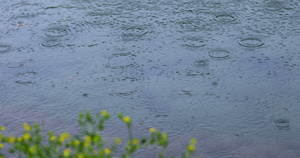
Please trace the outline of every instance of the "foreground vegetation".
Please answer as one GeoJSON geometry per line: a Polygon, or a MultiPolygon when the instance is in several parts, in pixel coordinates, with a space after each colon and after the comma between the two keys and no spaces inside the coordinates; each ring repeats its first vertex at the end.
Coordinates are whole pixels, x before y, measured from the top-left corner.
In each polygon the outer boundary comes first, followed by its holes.
{"type": "MultiPolygon", "coordinates": [[[[1,131],[5,131],[5,127],[0,125],[0,158],[6,157],[4,153],[9,154],[16,155],[16,157],[41,158],[52,158],[56,157],[61,158],[116,158],[114,154],[116,150],[117,146],[124,146],[126,151],[124,154],[120,154],[122,158],[130,158],[138,149],[153,145],[160,146],[162,150],[159,155],[159,158],[164,158],[166,154],[166,150],[168,145],[168,135],[154,128],[150,128],[150,138],[141,138],[143,139],[134,138],[132,134],[132,125],[130,117],[121,115],[121,113],[117,116],[124,122],[127,127],[129,136],[129,141],[124,144],[120,138],[116,137],[113,144],[109,148],[106,144],[106,140],[100,134],[104,127],[104,122],[110,118],[110,114],[105,111],[102,112],[93,117],[91,113],[87,110],[86,114],[80,113],[78,120],[81,130],[82,135],[73,137],[71,137],[69,133],[62,133],[58,136],[54,135],[52,131],[48,131],[48,141],[42,140],[47,136],[43,136],[40,132],[41,128],[37,123],[31,126],[26,123],[23,124],[24,128],[24,131],[22,135],[17,137],[13,136],[4,136],[1,131]]],[[[189,158],[194,152],[196,143],[196,139],[192,138],[186,150],[181,155],[182,158],[189,158]]]]}

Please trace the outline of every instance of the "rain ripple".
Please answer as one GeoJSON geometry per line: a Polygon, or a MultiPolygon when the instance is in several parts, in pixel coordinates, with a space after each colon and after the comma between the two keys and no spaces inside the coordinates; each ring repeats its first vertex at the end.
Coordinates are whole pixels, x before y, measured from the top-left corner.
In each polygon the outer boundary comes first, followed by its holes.
{"type": "Polygon", "coordinates": [[[277,128],[281,130],[286,130],[291,129],[288,127],[290,127],[289,123],[290,125],[290,120],[288,119],[276,119],[278,120],[274,120],[274,122],[277,128]]]}
{"type": "Polygon", "coordinates": [[[230,52],[226,50],[222,49],[216,49],[218,50],[213,50],[209,52],[209,56],[213,58],[221,59],[225,59],[229,58],[230,52]]]}
{"type": "Polygon", "coordinates": [[[131,26],[129,27],[123,28],[122,36],[123,40],[136,40],[141,38],[149,32],[148,28],[144,26],[131,26]]]}
{"type": "Polygon", "coordinates": [[[18,73],[14,75],[18,78],[20,78],[14,82],[16,82],[16,83],[24,85],[35,84],[33,83],[36,83],[31,80],[35,78],[36,77],[32,77],[38,74],[37,72],[29,71],[24,73],[18,73]]]}
{"type": "Polygon", "coordinates": [[[206,45],[207,41],[204,39],[197,37],[186,37],[183,39],[185,43],[184,46],[192,48],[203,47],[206,45]]]}
{"type": "Polygon", "coordinates": [[[271,11],[278,11],[282,9],[284,7],[283,2],[279,1],[271,1],[267,3],[266,2],[265,8],[266,10],[271,11]]]}
{"type": "Polygon", "coordinates": [[[215,21],[222,22],[232,22],[236,20],[236,19],[233,15],[227,14],[219,14],[221,15],[217,15],[214,19],[215,21]]]}
{"type": "Polygon", "coordinates": [[[257,38],[246,38],[241,40],[240,39],[239,45],[243,46],[244,47],[259,47],[265,44],[259,39],[257,38]]]}
{"type": "Polygon", "coordinates": [[[40,6],[42,4],[36,3],[29,3],[25,1],[23,1],[12,5],[13,8],[16,8],[14,9],[13,10],[13,17],[12,15],[11,20],[22,18],[21,19],[35,18],[37,16],[42,14],[42,12],[40,6]]]}
{"type": "Polygon", "coordinates": [[[42,42],[42,46],[47,47],[53,47],[58,46],[62,44],[62,41],[58,39],[50,38],[48,40],[47,38],[44,42],[43,44],[42,42]]]}
{"type": "Polygon", "coordinates": [[[71,34],[71,28],[67,25],[57,25],[55,24],[50,27],[45,29],[44,30],[44,34],[47,36],[44,39],[44,43],[43,41],[42,46],[47,47],[54,47],[59,46],[67,39],[63,37],[65,37],[71,34]]]}
{"type": "Polygon", "coordinates": [[[0,44],[0,54],[3,54],[10,51],[11,49],[12,48],[8,45],[0,44]]]}
{"type": "Polygon", "coordinates": [[[69,27],[65,25],[57,25],[59,26],[54,26],[46,29],[45,32],[46,36],[53,37],[62,37],[68,35],[70,31],[69,27]]]}

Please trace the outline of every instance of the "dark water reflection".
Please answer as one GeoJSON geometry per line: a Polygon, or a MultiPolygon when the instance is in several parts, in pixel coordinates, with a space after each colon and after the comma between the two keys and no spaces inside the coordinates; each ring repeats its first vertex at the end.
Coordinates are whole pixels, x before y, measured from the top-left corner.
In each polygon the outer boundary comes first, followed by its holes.
{"type": "MultiPolygon", "coordinates": [[[[23,122],[40,122],[45,130],[54,129],[55,132],[70,131],[75,135],[77,128],[76,123],[78,112],[89,109],[95,113],[105,109],[114,115],[121,112],[132,117],[137,137],[146,136],[149,128],[155,127],[169,133],[171,139],[169,152],[173,155],[178,155],[192,136],[199,139],[199,149],[196,154],[208,157],[300,157],[299,144],[300,121],[299,114],[300,68],[299,63],[300,5],[298,0],[281,1],[269,0],[264,1],[252,0],[248,1],[234,0],[189,0],[185,1],[135,0],[126,1],[114,0],[99,1],[85,0],[45,1],[21,1],[0,1],[0,76],[0,124],[6,125],[9,133],[18,134],[23,122]]],[[[120,136],[125,139],[126,128],[115,116],[111,120],[104,135],[110,138],[120,136]]],[[[151,148],[147,150],[141,150],[135,157],[150,157],[157,149],[151,148]]]]}

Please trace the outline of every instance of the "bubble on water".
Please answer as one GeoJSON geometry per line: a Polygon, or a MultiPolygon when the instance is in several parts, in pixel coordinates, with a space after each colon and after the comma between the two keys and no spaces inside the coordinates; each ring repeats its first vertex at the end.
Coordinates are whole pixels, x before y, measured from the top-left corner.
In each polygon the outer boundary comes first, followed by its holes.
{"type": "Polygon", "coordinates": [[[244,47],[259,47],[265,44],[259,39],[257,38],[244,38],[246,39],[242,39],[239,43],[239,45],[243,46],[244,47]]]}
{"type": "Polygon", "coordinates": [[[11,50],[11,47],[8,45],[4,45],[0,44],[0,54],[5,53],[11,50]]]}
{"type": "Polygon", "coordinates": [[[219,14],[221,15],[217,15],[214,19],[215,21],[222,22],[232,22],[236,20],[237,19],[233,16],[228,14],[219,14]]]}
{"type": "Polygon", "coordinates": [[[220,49],[216,49],[218,50],[213,50],[209,52],[209,56],[213,58],[224,59],[225,59],[229,58],[230,54],[230,52],[226,50],[220,49]]]}
{"type": "Polygon", "coordinates": [[[68,35],[70,30],[68,26],[63,25],[59,25],[57,26],[53,26],[44,30],[46,35],[46,36],[53,37],[62,37],[68,35]]]}

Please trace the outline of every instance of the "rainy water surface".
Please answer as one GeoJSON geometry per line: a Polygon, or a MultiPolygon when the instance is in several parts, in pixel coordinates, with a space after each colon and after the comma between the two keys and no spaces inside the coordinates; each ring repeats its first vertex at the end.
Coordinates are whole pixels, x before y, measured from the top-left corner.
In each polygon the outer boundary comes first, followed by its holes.
{"type": "MultiPolygon", "coordinates": [[[[95,113],[105,109],[113,115],[103,134],[109,138],[118,136],[127,140],[126,127],[116,116],[119,111],[132,118],[135,137],[149,136],[148,129],[154,127],[168,133],[170,138],[169,154],[179,156],[191,138],[196,137],[198,142],[196,155],[213,158],[256,157],[300,157],[300,105],[300,4],[299,0],[287,0],[283,1],[267,0],[134,0],[66,0],[62,1],[46,0],[42,1],[36,0],[2,0],[0,4],[0,124],[6,126],[8,134],[20,134],[23,122],[33,123],[38,121],[45,131],[52,129],[56,132],[68,131],[76,135],[78,113],[88,109],[95,113]]],[[[152,157],[156,147],[138,151],[135,157],[152,157]]]]}

